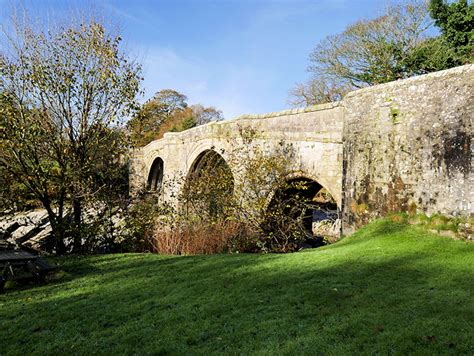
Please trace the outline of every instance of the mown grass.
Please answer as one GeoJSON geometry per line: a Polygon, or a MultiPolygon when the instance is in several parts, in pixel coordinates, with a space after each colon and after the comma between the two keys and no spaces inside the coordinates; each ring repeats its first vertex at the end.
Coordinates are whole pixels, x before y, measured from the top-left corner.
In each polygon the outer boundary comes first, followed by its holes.
{"type": "Polygon", "coordinates": [[[0,296],[0,354],[207,354],[211,353],[250,354],[427,354],[474,354],[474,244],[439,237],[417,227],[380,220],[335,244],[314,250],[284,255],[228,255],[173,257],[147,254],[127,254],[69,258],[60,260],[68,274],[62,281],[42,286],[11,290],[0,296]]]}

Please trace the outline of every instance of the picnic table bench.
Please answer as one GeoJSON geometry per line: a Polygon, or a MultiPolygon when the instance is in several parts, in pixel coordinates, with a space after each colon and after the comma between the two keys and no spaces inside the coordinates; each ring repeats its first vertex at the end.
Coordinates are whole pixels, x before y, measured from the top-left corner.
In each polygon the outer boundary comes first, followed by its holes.
{"type": "Polygon", "coordinates": [[[58,267],[49,265],[48,263],[38,256],[23,250],[7,249],[9,250],[0,250],[0,293],[3,289],[6,281],[9,281],[34,278],[39,282],[43,281],[48,273],[56,269],[58,267]]]}

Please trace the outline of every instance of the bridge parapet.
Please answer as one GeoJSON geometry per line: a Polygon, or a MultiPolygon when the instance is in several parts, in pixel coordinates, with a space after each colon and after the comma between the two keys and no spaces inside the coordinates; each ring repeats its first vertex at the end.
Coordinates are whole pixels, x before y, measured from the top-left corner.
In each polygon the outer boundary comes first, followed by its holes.
{"type": "Polygon", "coordinates": [[[256,115],[244,115],[234,119],[218,122],[214,122],[177,133],[166,133],[162,139],[151,142],[146,146],[136,151],[132,161],[133,174],[132,179],[134,189],[145,186],[152,165],[157,156],[164,160],[164,182],[169,181],[172,177],[185,176],[188,172],[194,161],[203,151],[212,149],[224,156],[234,149],[233,145],[240,137],[241,131],[249,128],[255,130],[255,140],[266,146],[278,145],[282,142],[292,145],[296,152],[295,170],[302,171],[309,177],[316,180],[334,194],[337,201],[341,201],[342,169],[342,151],[343,109],[338,102],[301,109],[293,109],[280,112],[256,115]]]}

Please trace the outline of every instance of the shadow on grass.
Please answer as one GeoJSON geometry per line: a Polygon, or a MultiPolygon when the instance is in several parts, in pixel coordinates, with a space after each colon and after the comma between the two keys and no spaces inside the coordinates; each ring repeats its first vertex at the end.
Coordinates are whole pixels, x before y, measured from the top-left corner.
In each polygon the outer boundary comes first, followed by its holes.
{"type": "Polygon", "coordinates": [[[87,258],[70,263],[78,270],[80,278],[39,290],[41,294],[28,299],[29,293],[9,293],[1,298],[0,323],[9,328],[0,334],[0,343],[5,353],[29,353],[54,354],[68,350],[83,354],[137,353],[144,354],[202,353],[326,353],[330,354],[353,353],[473,353],[474,313],[474,263],[471,248],[457,260],[449,259],[451,249],[434,256],[429,243],[412,250],[408,249],[399,256],[385,254],[332,256],[322,260],[320,252],[286,255],[233,255],[170,257],[147,255],[124,255],[87,258]]]}

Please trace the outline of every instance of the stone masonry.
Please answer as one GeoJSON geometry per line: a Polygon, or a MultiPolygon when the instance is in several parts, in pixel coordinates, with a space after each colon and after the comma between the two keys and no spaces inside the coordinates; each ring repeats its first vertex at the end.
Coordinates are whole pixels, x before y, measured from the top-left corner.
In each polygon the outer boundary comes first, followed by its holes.
{"type": "MultiPolygon", "coordinates": [[[[134,153],[131,168],[131,184],[136,190],[146,185],[153,162],[160,157],[163,161],[163,185],[165,195],[172,199],[174,191],[166,191],[166,182],[187,174],[198,156],[206,150],[214,150],[225,159],[232,150],[229,139],[238,137],[240,127],[252,127],[260,133],[257,139],[266,146],[276,145],[283,141],[293,145],[297,154],[293,167],[296,174],[315,180],[333,195],[342,213],[344,235],[350,233],[373,218],[394,211],[422,212],[432,214],[474,216],[474,165],[472,144],[474,105],[474,64],[350,92],[341,102],[262,115],[251,115],[205,125],[179,133],[167,133],[163,139],[154,141],[134,153]]],[[[232,162],[230,168],[238,180],[238,163],[232,162]]]]}
{"type": "Polygon", "coordinates": [[[461,215],[472,216],[474,212],[474,181],[472,136],[473,132],[474,100],[474,66],[470,65],[364,89],[351,93],[345,97],[344,153],[343,220],[346,234],[371,219],[393,211],[423,212],[429,215],[436,213],[452,216],[461,215]]]}
{"type": "Polygon", "coordinates": [[[257,134],[254,140],[254,144],[259,144],[267,150],[273,146],[277,147],[282,141],[292,146],[295,152],[295,158],[292,168],[296,176],[301,176],[315,180],[329,191],[340,205],[342,194],[342,148],[343,110],[339,103],[332,103],[303,109],[296,109],[264,115],[253,115],[243,116],[236,119],[210,123],[179,133],[166,133],[163,139],[154,141],[136,152],[132,164],[131,185],[137,189],[145,186],[147,182],[153,162],[159,158],[163,160],[163,184],[165,196],[170,197],[182,186],[169,183],[176,179],[179,184],[187,174],[200,155],[207,150],[213,150],[222,156],[228,163],[236,180],[239,179],[239,162],[230,162],[229,156],[236,157],[234,150],[240,148],[234,143],[240,139],[240,130],[250,127],[255,130],[257,134]]]}

